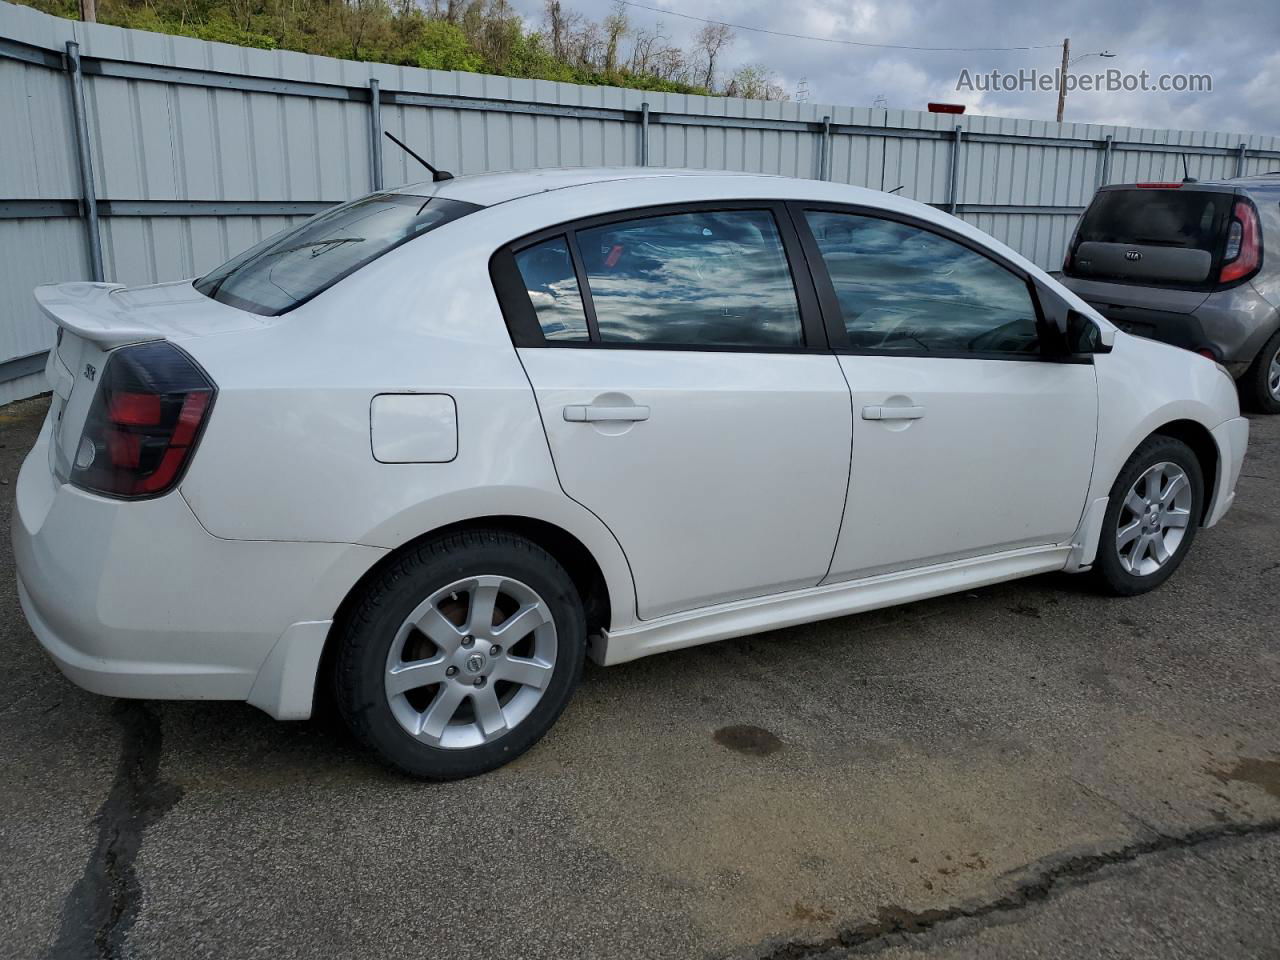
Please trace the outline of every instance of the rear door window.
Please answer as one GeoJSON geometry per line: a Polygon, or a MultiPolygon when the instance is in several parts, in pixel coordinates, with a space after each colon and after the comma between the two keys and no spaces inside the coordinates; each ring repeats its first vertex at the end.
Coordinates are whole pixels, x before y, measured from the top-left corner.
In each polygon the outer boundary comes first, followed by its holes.
{"type": "Polygon", "coordinates": [[[692,348],[782,348],[803,346],[804,340],[796,291],[780,234],[772,214],[766,210],[694,211],[613,222],[575,232],[602,342],[692,348]]]}
{"type": "Polygon", "coordinates": [[[385,193],[371,195],[327,210],[256,245],[196,281],[195,288],[208,297],[256,314],[274,316],[287,312],[397,246],[479,208],[473,204],[442,198],[385,193]]]}

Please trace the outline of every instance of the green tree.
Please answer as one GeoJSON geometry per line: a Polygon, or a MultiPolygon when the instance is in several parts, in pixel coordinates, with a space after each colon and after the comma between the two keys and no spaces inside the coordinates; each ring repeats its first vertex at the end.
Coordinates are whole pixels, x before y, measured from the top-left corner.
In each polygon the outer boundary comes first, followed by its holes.
{"type": "Polygon", "coordinates": [[[431,69],[477,72],[484,68],[484,59],[473,47],[460,27],[444,19],[432,19],[425,22],[419,34],[414,60],[418,66],[431,69]]]}
{"type": "MultiPolygon", "coordinates": [[[[724,88],[716,86],[722,57],[733,41],[732,31],[725,25],[711,25],[701,33],[693,50],[687,52],[672,44],[659,23],[654,29],[632,29],[621,3],[599,24],[566,7],[561,0],[547,0],[542,26],[526,24],[507,0],[98,0],[97,13],[101,23],[267,49],[284,49],[336,57],[509,76],[680,93],[717,93],[774,99],[782,95],[766,68],[752,65],[733,72],[724,88]]],[[[79,0],[17,0],[52,14],[70,18],[78,16],[79,0]]]]}

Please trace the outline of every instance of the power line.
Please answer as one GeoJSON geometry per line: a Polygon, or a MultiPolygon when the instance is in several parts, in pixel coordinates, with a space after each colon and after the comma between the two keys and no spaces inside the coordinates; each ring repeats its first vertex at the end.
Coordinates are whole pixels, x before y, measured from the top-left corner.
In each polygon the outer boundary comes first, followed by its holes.
{"type": "Polygon", "coordinates": [[[1062,46],[1061,42],[1038,45],[1003,47],[941,47],[867,42],[789,33],[704,18],[648,5],[630,0],[618,0],[625,5],[661,14],[708,24],[727,26],[734,29],[786,38],[807,40],[851,46],[886,49],[940,52],[973,52],[1024,51],[1057,48],[1062,46]]]}

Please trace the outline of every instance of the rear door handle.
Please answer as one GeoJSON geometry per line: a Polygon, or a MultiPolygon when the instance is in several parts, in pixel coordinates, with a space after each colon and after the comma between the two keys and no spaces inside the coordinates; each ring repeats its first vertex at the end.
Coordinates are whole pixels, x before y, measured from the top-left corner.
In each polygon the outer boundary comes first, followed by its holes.
{"type": "Polygon", "coordinates": [[[893,406],[869,405],[862,408],[861,415],[863,420],[914,420],[922,418],[925,412],[923,406],[893,406]]]}
{"type": "Polygon", "coordinates": [[[633,422],[646,421],[650,414],[650,407],[641,405],[627,406],[582,405],[569,405],[563,409],[563,419],[568,422],[628,421],[633,422]]]}

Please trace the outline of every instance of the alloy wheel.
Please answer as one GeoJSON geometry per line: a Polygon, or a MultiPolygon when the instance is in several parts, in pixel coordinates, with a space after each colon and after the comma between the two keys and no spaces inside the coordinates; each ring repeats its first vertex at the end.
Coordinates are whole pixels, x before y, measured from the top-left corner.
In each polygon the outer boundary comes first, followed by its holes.
{"type": "Polygon", "coordinates": [[[1161,569],[1177,552],[1186,535],[1190,523],[1193,495],[1191,483],[1185,471],[1173,462],[1161,462],[1150,467],[1139,476],[1127,494],[1120,513],[1116,534],[1116,547],[1122,568],[1133,576],[1148,576],[1161,569]]]}
{"type": "Polygon", "coordinates": [[[391,711],[405,732],[429,745],[449,749],[464,749],[495,741],[527,718],[546,691],[554,672],[557,650],[556,627],[548,604],[532,588],[510,577],[491,575],[465,578],[437,590],[413,610],[400,626],[388,652],[384,684],[391,711]]]}
{"type": "Polygon", "coordinates": [[[1268,389],[1273,399],[1280,401],[1280,350],[1277,350],[1270,360],[1267,383],[1268,389]]]}

